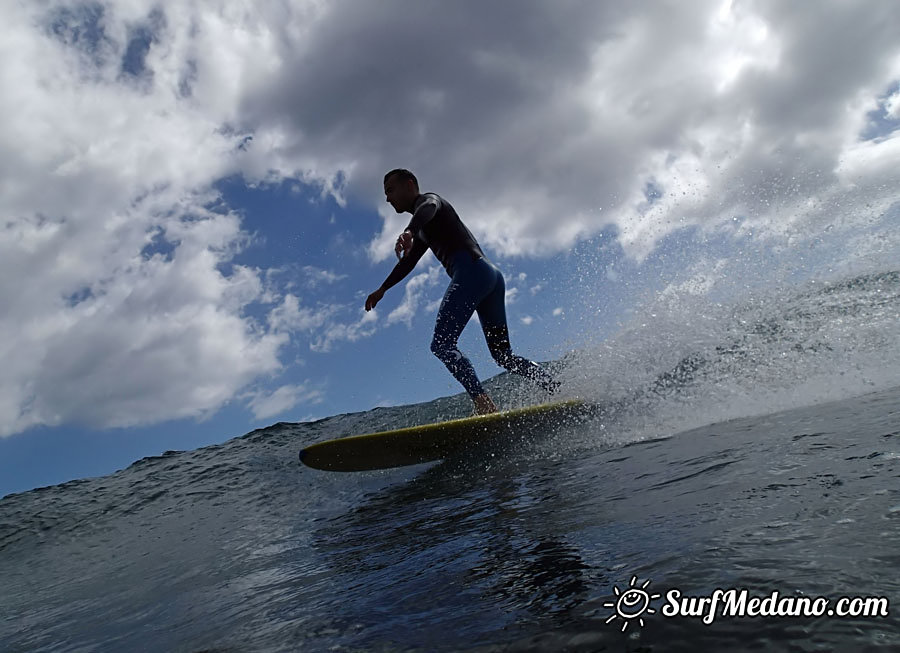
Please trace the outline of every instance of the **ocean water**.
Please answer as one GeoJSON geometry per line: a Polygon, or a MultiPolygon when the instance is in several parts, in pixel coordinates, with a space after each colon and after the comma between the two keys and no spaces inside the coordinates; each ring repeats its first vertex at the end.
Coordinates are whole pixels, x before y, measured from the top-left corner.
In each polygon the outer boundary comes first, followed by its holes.
{"type": "MultiPolygon", "coordinates": [[[[319,472],[298,464],[298,449],[318,440],[465,415],[468,400],[459,396],[296,424],[280,423],[215,446],[144,459],[115,474],[12,495],[0,500],[0,651],[493,651],[900,650],[900,271],[880,271],[774,291],[734,303],[668,310],[658,305],[599,346],[573,351],[555,364],[565,392],[598,403],[598,414],[527,436],[511,450],[470,452],[440,462],[392,470],[351,474],[319,472]],[[842,597],[873,597],[882,609],[874,616],[762,616],[665,614],[672,591],[700,600],[720,589],[759,598],[828,599],[832,609],[842,597]]],[[[541,401],[520,380],[501,376],[490,381],[495,396],[507,407],[541,401]]]]}

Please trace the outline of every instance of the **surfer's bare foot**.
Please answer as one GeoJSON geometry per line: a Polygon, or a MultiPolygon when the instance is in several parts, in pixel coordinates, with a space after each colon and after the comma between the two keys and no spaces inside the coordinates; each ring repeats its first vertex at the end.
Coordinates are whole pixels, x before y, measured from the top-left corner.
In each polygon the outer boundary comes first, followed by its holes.
{"type": "Polygon", "coordinates": [[[475,415],[484,415],[497,412],[497,408],[488,394],[484,394],[473,397],[475,405],[475,415]]]}

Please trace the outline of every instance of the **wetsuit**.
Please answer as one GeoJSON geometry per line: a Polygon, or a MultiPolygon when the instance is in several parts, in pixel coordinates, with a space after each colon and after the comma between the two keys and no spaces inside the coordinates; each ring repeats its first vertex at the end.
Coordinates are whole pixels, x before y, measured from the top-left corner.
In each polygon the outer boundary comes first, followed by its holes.
{"type": "Polygon", "coordinates": [[[415,266],[430,247],[451,278],[438,312],[431,349],[472,397],[483,395],[484,391],[470,362],[457,347],[458,338],[474,312],[478,314],[489,349],[495,361],[507,371],[530,378],[551,393],[560,385],[537,364],[514,354],[511,349],[505,310],[505,282],[501,271],[487,259],[474,237],[462,222],[452,206],[437,194],[427,193],[418,196],[414,204],[413,215],[407,228],[413,235],[412,248],[397,264],[381,287],[386,290],[402,280],[415,266]]]}

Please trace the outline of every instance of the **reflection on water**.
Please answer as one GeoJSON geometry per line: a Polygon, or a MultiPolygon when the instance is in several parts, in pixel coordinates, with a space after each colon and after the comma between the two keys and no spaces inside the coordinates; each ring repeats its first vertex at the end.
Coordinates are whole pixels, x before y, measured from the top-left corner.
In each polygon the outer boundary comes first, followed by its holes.
{"type": "Polygon", "coordinates": [[[356,623],[370,622],[373,615],[388,613],[395,619],[429,622],[428,642],[440,641],[433,614],[442,611],[448,614],[437,620],[452,628],[482,626],[501,629],[509,625],[566,620],[566,614],[586,599],[590,588],[604,582],[604,577],[584,561],[577,546],[567,539],[573,525],[566,522],[570,513],[559,465],[546,465],[539,474],[517,475],[515,465],[499,463],[473,474],[473,460],[436,465],[408,483],[389,487],[368,497],[358,506],[333,518],[313,533],[312,544],[330,568],[373,590],[343,605],[353,613],[347,620],[356,623]]]}
{"type": "Polygon", "coordinates": [[[651,582],[653,593],[676,587],[690,595],[703,595],[718,587],[746,588],[763,596],[773,591],[840,597],[853,587],[873,595],[898,592],[898,584],[871,575],[890,555],[888,541],[858,541],[858,525],[892,514],[887,503],[900,498],[900,490],[889,496],[871,470],[880,465],[898,472],[897,461],[860,453],[880,443],[894,406],[900,406],[900,391],[871,400],[730,423],[671,438],[577,452],[567,459],[546,456],[558,443],[484,463],[469,459],[436,465],[399,484],[377,489],[348,510],[331,517],[312,533],[311,546],[343,592],[337,592],[331,608],[343,618],[342,644],[456,650],[461,642],[477,642],[487,650],[619,650],[641,646],[648,650],[695,650],[701,641],[714,648],[731,646],[737,639],[752,638],[777,651],[809,636],[834,644],[856,629],[862,645],[886,641],[898,618],[875,624],[861,620],[723,620],[709,626],[687,619],[663,619],[658,611],[624,633],[607,623],[613,587],[626,588],[632,576],[651,582]]]}

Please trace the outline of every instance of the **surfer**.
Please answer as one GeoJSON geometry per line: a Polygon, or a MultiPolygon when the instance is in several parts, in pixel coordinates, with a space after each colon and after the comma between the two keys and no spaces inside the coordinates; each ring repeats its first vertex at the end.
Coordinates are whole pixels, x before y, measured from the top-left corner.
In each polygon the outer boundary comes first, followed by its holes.
{"type": "Polygon", "coordinates": [[[505,281],[499,269],[486,258],[477,241],[448,202],[435,193],[420,193],[417,179],[413,173],[404,169],[394,169],[384,176],[384,188],[386,199],[397,213],[410,212],[413,217],[395,243],[395,253],[399,260],[383,284],[366,298],[365,311],[372,310],[388,290],[411,272],[425,252],[430,248],[452,279],[438,311],[431,348],[432,352],[462,385],[473,400],[476,414],[486,414],[498,411],[495,404],[483,388],[471,363],[457,347],[458,338],[474,312],[478,313],[490,353],[496,362],[507,371],[529,378],[549,392],[555,392],[560,384],[534,362],[513,354],[510,343],[505,308],[505,281]]]}

